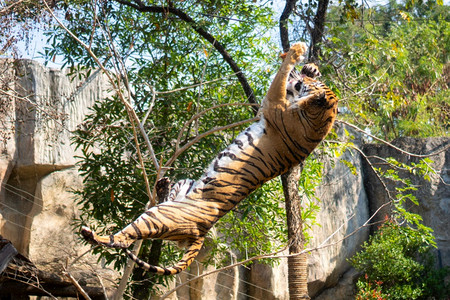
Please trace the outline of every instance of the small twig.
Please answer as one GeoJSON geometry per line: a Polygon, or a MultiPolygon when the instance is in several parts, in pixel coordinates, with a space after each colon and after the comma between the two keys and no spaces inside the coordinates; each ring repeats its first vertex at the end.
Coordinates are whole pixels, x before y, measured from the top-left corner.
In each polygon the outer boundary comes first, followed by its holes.
{"type": "Polygon", "coordinates": [[[446,146],[443,147],[443,149],[438,150],[434,152],[427,154],[417,154],[411,153],[400,148],[388,142],[369,133],[358,127],[357,126],[342,120],[337,120],[335,121],[346,125],[376,140],[385,144],[398,151],[402,153],[413,157],[424,158],[434,156],[445,151],[450,148],[450,144],[446,146]]]}
{"type": "Polygon", "coordinates": [[[65,275],[72,283],[81,295],[87,300],[91,300],[91,298],[89,296],[79,284],[73,276],[67,271],[65,267],[63,267],[63,275],[65,275]]]}
{"type": "Polygon", "coordinates": [[[228,129],[248,123],[257,121],[261,118],[257,117],[253,117],[255,118],[248,119],[227,125],[219,127],[216,127],[197,136],[177,150],[174,154],[166,163],[164,167],[165,168],[169,167],[176,159],[179,155],[181,155],[184,151],[203,138],[215,132],[222,131],[228,129]]]}
{"type": "Polygon", "coordinates": [[[9,13],[8,11],[13,7],[19,4],[25,0],[19,0],[6,7],[0,10],[0,15],[1,15],[5,13],[9,13]]]}
{"type": "Polygon", "coordinates": [[[100,245],[96,245],[94,246],[93,246],[89,249],[84,252],[76,257],[71,263],[67,265],[69,267],[73,265],[85,255],[89,253],[95,249],[99,247],[100,247],[100,245]]]}
{"type": "Polygon", "coordinates": [[[244,103],[223,103],[225,104],[221,104],[210,107],[198,113],[191,117],[191,119],[186,122],[185,123],[179,132],[176,142],[175,148],[176,152],[179,148],[179,145],[181,141],[181,138],[184,132],[189,125],[190,124],[208,112],[213,110],[219,108],[227,106],[260,106],[256,104],[244,103]]]}
{"type": "Polygon", "coordinates": [[[231,73],[233,74],[226,75],[220,78],[214,79],[215,80],[206,81],[202,83],[195,84],[188,86],[175,89],[168,91],[159,91],[155,93],[160,95],[163,94],[168,94],[181,91],[190,89],[203,85],[219,81],[221,81],[229,77],[235,76],[237,74],[235,73],[231,73]]]}
{"type": "Polygon", "coordinates": [[[94,271],[93,269],[94,273],[98,279],[100,284],[102,287],[104,295],[106,300],[109,300],[106,290],[105,286],[101,277],[95,270],[94,271]]]}
{"type": "Polygon", "coordinates": [[[149,116],[152,111],[156,100],[156,96],[157,92],[155,91],[153,86],[149,84],[147,84],[149,87],[152,93],[152,99],[145,115],[141,123],[143,127],[149,116]]]}
{"type": "Polygon", "coordinates": [[[359,152],[361,156],[363,156],[366,161],[374,172],[379,181],[382,185],[387,195],[390,200],[394,200],[391,195],[390,192],[385,183],[381,177],[378,173],[373,165],[369,159],[362,150],[355,146],[352,146],[352,148],[359,152]]]}

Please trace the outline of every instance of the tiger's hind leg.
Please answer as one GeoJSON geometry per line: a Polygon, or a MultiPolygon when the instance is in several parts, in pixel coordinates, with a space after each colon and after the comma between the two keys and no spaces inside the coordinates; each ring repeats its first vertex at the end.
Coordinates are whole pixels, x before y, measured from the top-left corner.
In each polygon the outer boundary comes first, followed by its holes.
{"type": "MultiPolygon", "coordinates": [[[[99,244],[107,247],[116,248],[127,248],[135,241],[139,239],[154,238],[158,238],[163,234],[170,230],[164,223],[164,216],[159,211],[157,206],[155,206],[145,212],[133,222],[117,233],[113,235],[105,236],[100,236],[93,232],[90,228],[83,226],[81,230],[81,233],[85,240],[95,245],[99,244]]],[[[170,186],[170,182],[167,178],[163,178],[157,183],[159,188],[158,198],[161,200],[175,201],[179,201],[192,189],[195,184],[195,180],[182,180],[178,182],[168,192],[168,187],[170,186]]]]}
{"type": "Polygon", "coordinates": [[[188,243],[184,254],[181,260],[176,264],[174,266],[165,268],[165,267],[154,266],[147,263],[138,258],[137,256],[127,249],[125,250],[130,259],[136,262],[138,266],[150,272],[162,275],[174,275],[179,273],[183,271],[190,266],[193,261],[198,254],[204,242],[204,238],[202,237],[196,239],[185,241],[188,243]]]}

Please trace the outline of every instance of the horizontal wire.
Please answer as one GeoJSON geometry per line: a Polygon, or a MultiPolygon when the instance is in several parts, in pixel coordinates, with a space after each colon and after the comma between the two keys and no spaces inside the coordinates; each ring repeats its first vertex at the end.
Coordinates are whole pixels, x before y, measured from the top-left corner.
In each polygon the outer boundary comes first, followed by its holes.
{"type": "MultiPolygon", "coordinates": [[[[270,293],[271,294],[273,294],[273,291],[267,289],[261,286],[259,286],[255,284],[245,280],[238,277],[237,280],[241,282],[254,287],[270,293]]],[[[219,272],[219,274],[223,274],[234,279],[237,278],[233,275],[229,274],[225,272],[219,272]]],[[[191,277],[195,277],[198,276],[198,275],[192,274],[185,271],[181,272],[186,274],[191,277]]],[[[219,285],[221,284],[217,282],[214,284],[219,284],[219,285]]],[[[227,287],[231,290],[233,289],[231,288],[227,287]]],[[[226,286],[221,285],[224,287],[226,286]]],[[[197,263],[201,264],[198,262],[197,262],[197,263]]],[[[198,274],[200,275],[202,274],[198,274]]]]}

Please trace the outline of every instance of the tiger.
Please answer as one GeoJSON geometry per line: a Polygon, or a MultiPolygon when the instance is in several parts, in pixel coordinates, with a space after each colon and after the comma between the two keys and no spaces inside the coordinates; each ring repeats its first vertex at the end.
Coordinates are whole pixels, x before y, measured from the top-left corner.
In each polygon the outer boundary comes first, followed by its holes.
{"type": "Polygon", "coordinates": [[[198,180],[183,180],[174,185],[167,196],[167,201],[154,206],[147,210],[134,221],[115,234],[104,236],[99,236],[86,226],[82,227],[81,234],[89,243],[124,249],[131,260],[147,271],[163,275],[174,275],[186,269],[193,261],[202,247],[206,234],[219,219],[231,210],[242,200],[268,180],[285,173],[292,167],[303,161],[326,136],[331,129],[336,117],[338,100],[334,93],[323,83],[314,78],[321,74],[315,64],[306,64],[299,74],[293,67],[302,60],[307,48],[305,43],[296,43],[291,46],[272,82],[258,112],[259,120],[240,133],[228,147],[218,154],[198,180]],[[153,266],[141,260],[127,248],[136,240],[149,238],[175,241],[186,248],[181,260],[171,267],[153,266]]]}

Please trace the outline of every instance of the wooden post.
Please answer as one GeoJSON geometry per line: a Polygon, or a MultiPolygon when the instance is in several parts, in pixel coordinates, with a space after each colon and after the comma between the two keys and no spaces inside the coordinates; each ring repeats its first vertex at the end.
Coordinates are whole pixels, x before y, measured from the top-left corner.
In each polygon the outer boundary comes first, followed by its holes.
{"type": "MultiPolygon", "coordinates": [[[[301,199],[298,190],[298,183],[303,165],[298,165],[298,166],[291,168],[286,174],[282,175],[282,182],[285,199],[287,218],[289,249],[289,254],[296,254],[301,252],[304,248],[303,221],[301,215],[301,199]]],[[[306,254],[293,256],[288,258],[288,278],[289,294],[290,300],[309,299],[307,284],[307,259],[306,254]]]]}

